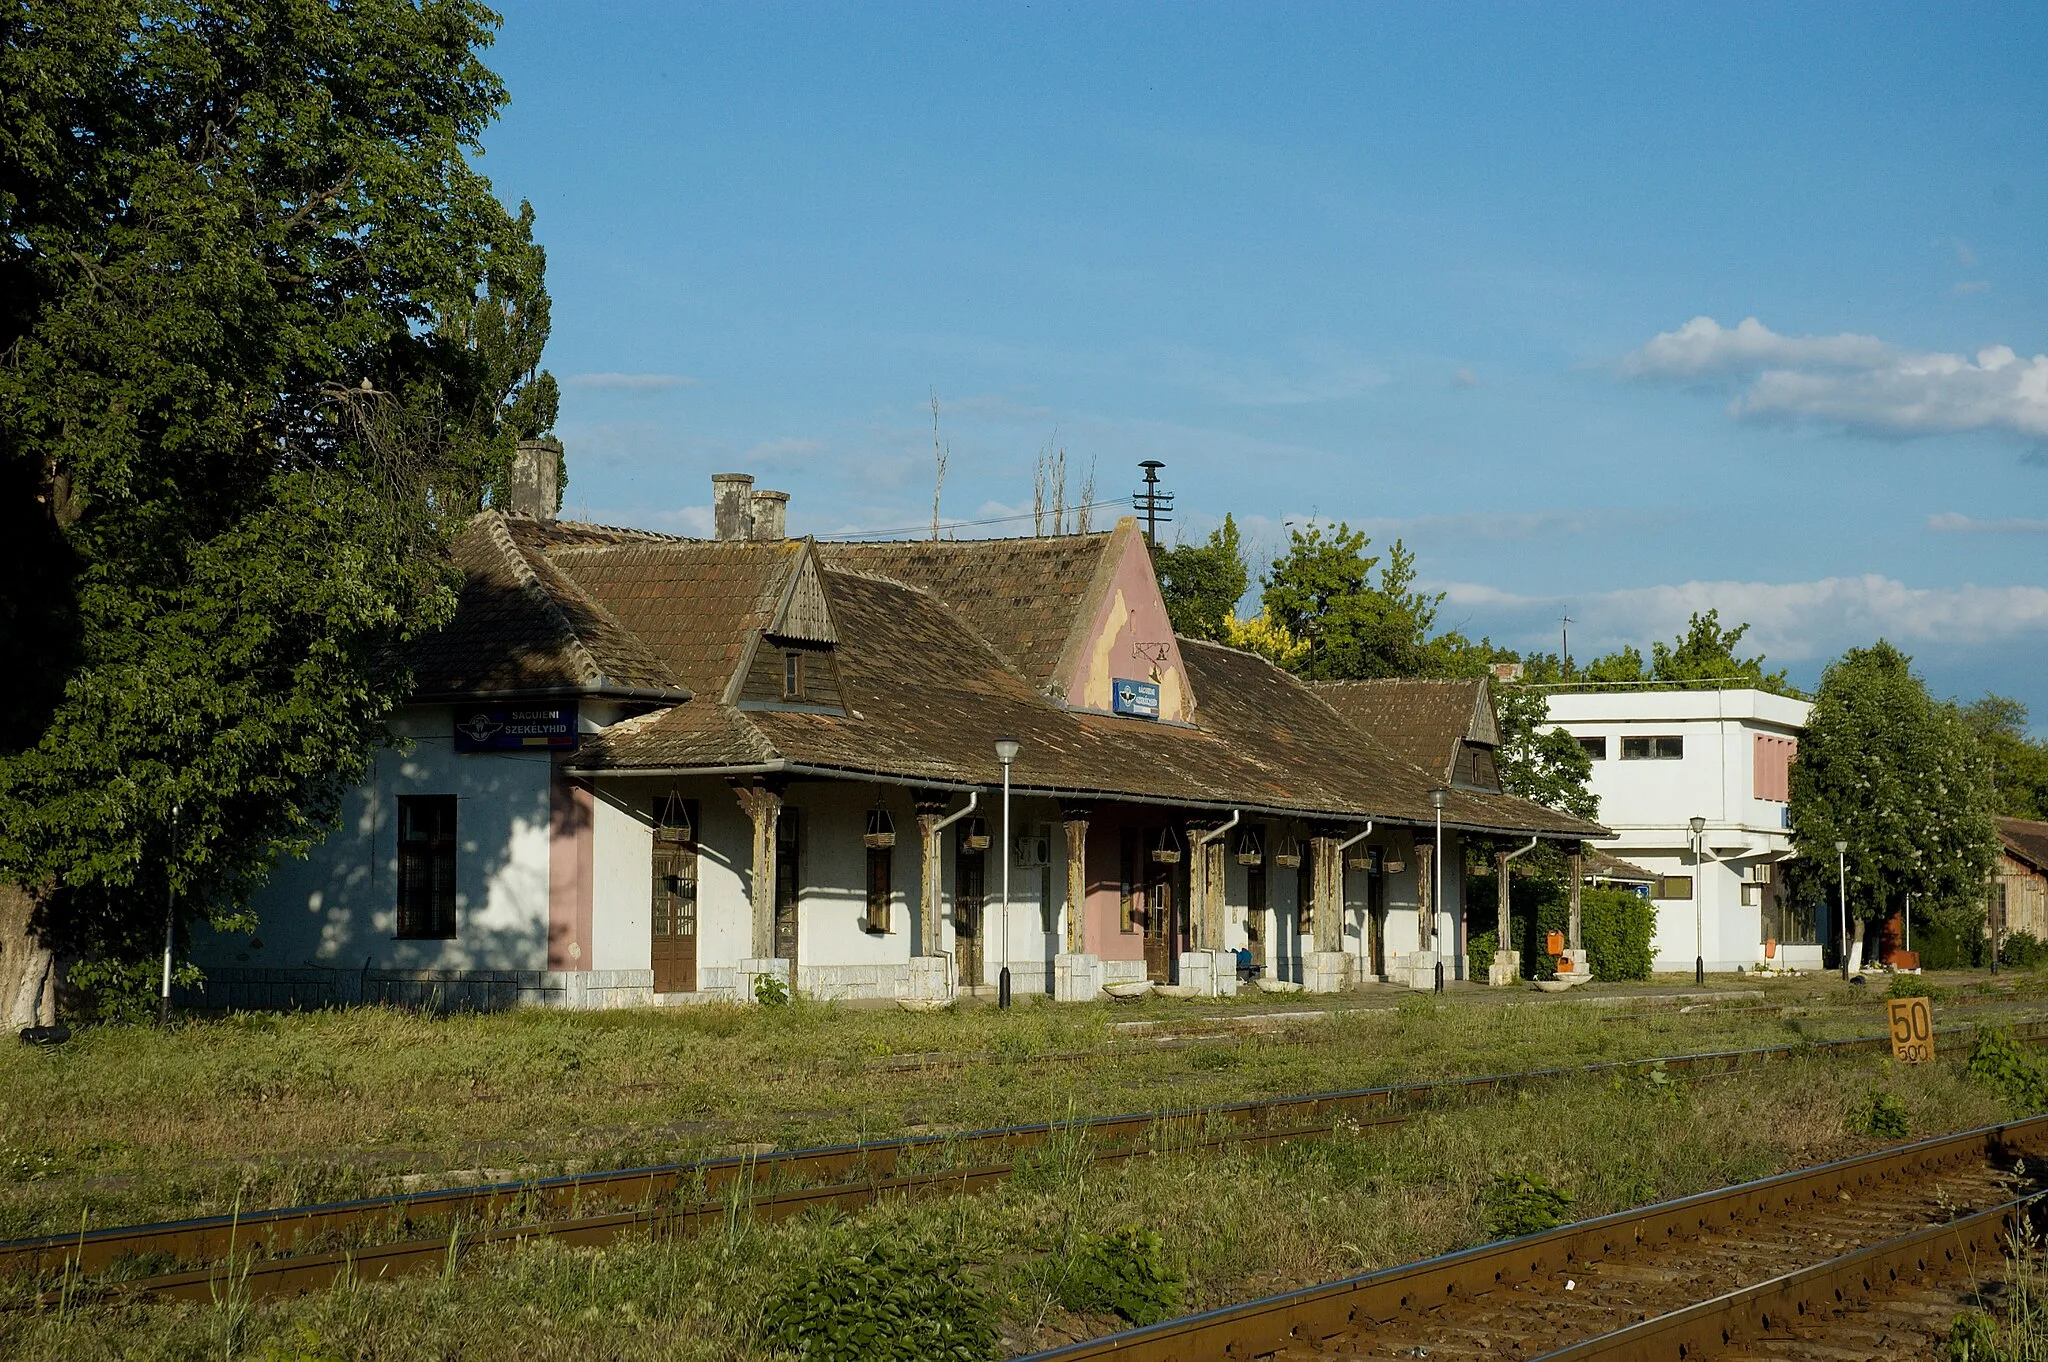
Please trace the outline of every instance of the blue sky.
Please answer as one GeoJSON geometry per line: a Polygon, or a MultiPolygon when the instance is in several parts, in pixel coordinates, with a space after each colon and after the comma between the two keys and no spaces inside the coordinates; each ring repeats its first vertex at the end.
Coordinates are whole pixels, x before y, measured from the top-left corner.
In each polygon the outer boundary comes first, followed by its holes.
{"type": "Polygon", "coordinates": [[[514,96],[481,164],[505,197],[535,203],[556,307],[548,365],[563,381],[569,515],[692,532],[708,528],[709,474],[738,469],[792,492],[791,528],[820,535],[916,526],[931,519],[933,392],[950,456],[941,511],[949,522],[1028,512],[1039,450],[1064,447],[1076,489],[1092,461],[1098,496],[1127,496],[1142,458],[1160,458],[1190,535],[1233,512],[1268,558],[1304,518],[1342,519],[1414,548],[1452,623],[1518,647],[1553,647],[1568,609],[1575,655],[1673,634],[1696,607],[1753,622],[1753,641],[1809,684],[1831,655],[1883,633],[1913,653],[1938,693],[2019,695],[2048,732],[2048,31],[2048,7],[954,5],[934,8],[511,4],[493,60],[514,96]]]}

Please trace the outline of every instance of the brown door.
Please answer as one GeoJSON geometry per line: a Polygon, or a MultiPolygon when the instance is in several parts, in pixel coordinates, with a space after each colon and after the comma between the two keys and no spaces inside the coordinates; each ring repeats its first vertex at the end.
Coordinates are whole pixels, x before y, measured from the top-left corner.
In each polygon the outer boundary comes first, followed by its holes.
{"type": "Polygon", "coordinates": [[[1152,862],[1146,892],[1144,950],[1148,978],[1159,983],[1174,982],[1178,963],[1179,900],[1175,891],[1177,866],[1152,862]]]}
{"type": "Polygon", "coordinates": [[[957,850],[954,904],[955,952],[960,986],[980,986],[984,979],[983,911],[985,896],[985,853],[961,845],[957,850]]]}
{"type": "Polygon", "coordinates": [[[1370,937],[1369,950],[1372,974],[1384,977],[1387,971],[1385,958],[1386,876],[1377,866],[1379,858],[1374,856],[1375,868],[1367,875],[1367,915],[1366,928],[1370,937]]]}
{"type": "Polygon", "coordinates": [[[1266,872],[1262,866],[1247,869],[1247,935],[1252,965],[1260,978],[1267,978],[1272,963],[1269,958],[1266,872]]]}
{"type": "Polygon", "coordinates": [[[666,797],[656,800],[654,814],[652,867],[651,958],[656,993],[696,992],[697,902],[697,847],[694,839],[695,809],[692,802],[666,797]]]}
{"type": "Polygon", "coordinates": [[[799,817],[796,809],[785,806],[780,811],[776,832],[776,859],[774,921],[775,957],[795,964],[798,960],[798,912],[800,881],[799,870],[799,817]]]}

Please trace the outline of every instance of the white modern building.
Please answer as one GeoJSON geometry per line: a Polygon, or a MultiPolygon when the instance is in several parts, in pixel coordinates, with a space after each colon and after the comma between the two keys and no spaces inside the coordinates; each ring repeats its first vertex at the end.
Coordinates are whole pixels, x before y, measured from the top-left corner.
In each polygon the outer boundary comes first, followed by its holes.
{"type": "Polygon", "coordinates": [[[1548,717],[1576,737],[1593,761],[1591,788],[1599,797],[1599,819],[1618,836],[1602,849],[1658,874],[1650,893],[1658,909],[1654,967],[1661,971],[1690,971],[1699,957],[1710,972],[1755,967],[1775,940],[1778,963],[1794,968],[1819,968],[1825,927],[1812,905],[1796,905],[1784,896],[1780,865],[1794,855],[1789,827],[1789,769],[1812,707],[1807,701],[1750,688],[1694,688],[1676,690],[1620,689],[1554,694],[1548,717]]]}

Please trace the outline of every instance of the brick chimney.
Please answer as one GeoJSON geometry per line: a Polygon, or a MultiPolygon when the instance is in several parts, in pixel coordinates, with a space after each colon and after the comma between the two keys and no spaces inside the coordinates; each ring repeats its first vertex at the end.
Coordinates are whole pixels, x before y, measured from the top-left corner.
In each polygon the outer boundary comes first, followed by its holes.
{"type": "Polygon", "coordinates": [[[765,489],[751,493],[751,538],[760,541],[778,541],[786,538],[786,512],[790,493],[765,489]]]}
{"type": "Polygon", "coordinates": [[[560,500],[560,471],[563,447],[558,440],[543,437],[523,439],[518,442],[510,475],[506,509],[513,513],[551,521],[557,516],[560,500]]]}
{"type": "Polygon", "coordinates": [[[752,537],[753,506],[752,495],[753,476],[743,473],[713,473],[715,537],[719,540],[744,540],[752,537]]]}

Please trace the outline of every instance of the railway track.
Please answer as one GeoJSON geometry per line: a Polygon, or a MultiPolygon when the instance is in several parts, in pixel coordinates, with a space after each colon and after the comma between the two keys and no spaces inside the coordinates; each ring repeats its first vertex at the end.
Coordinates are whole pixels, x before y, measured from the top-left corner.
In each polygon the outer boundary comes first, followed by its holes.
{"type": "MultiPolygon", "coordinates": [[[[390,1196],[163,1223],[116,1227],[0,1243],[0,1275],[71,1279],[109,1274],[94,1289],[206,1300],[216,1295],[226,1271],[251,1298],[322,1288],[345,1276],[366,1279],[445,1269],[453,1258],[487,1244],[546,1238],[579,1245],[605,1244],[628,1232],[689,1233],[740,1211],[770,1222],[825,1207],[850,1212],[889,1197],[917,1198],[972,1193],[1011,1176],[1018,1159],[1059,1140],[1081,1142],[1092,1160],[1108,1162],[1156,1152],[1278,1143],[1407,1120],[1408,1114],[1444,1099],[1479,1099],[1558,1079],[1656,1070],[1702,1078],[1735,1073],[1802,1055],[1854,1056],[1886,1049],[1883,1036],[1668,1056],[1010,1127],[953,1135],[932,1135],[390,1196]]],[[[2015,1028],[2016,1040],[2048,1042],[2048,1021],[2015,1028]]],[[[1967,1026],[1941,1030],[1951,1043],[1970,1032],[1967,1026]]]]}
{"type": "Polygon", "coordinates": [[[2001,1278],[2006,1240],[2048,1204],[2048,1115],[1915,1143],[1043,1352],[1029,1362],[1204,1362],[1256,1358],[1277,1362],[1375,1358],[1605,1360],[1622,1362],[1693,1362],[1708,1358],[1924,1359],[1944,1355],[1949,1323],[1976,1283],[2001,1278]]]}

